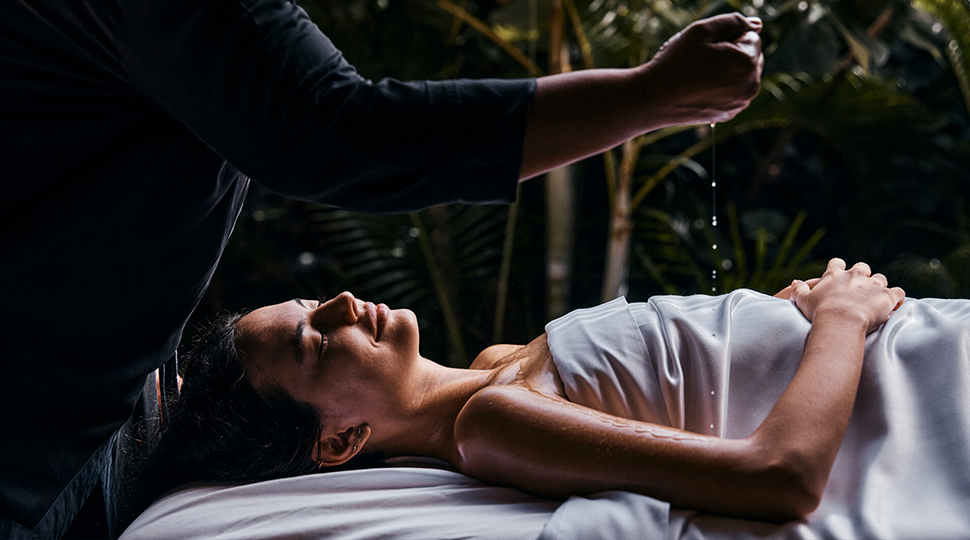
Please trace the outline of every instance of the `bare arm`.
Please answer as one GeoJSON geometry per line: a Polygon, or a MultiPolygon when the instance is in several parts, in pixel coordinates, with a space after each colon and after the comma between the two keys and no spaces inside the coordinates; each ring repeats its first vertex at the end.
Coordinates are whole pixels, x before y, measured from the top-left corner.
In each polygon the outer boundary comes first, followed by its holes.
{"type": "Polygon", "coordinates": [[[745,18],[738,13],[697,21],[669,40],[651,61],[635,68],[586,70],[540,78],[526,127],[521,178],[526,179],[558,166],[601,152],[637,135],[668,126],[726,121],[743,109],[758,92],[763,61],[758,34],[761,28],[761,20],[745,18]]]}
{"type": "Polygon", "coordinates": [[[557,497],[614,489],[627,489],[665,500],[677,506],[742,517],[777,521],[800,517],[816,508],[848,422],[861,368],[866,333],[881,324],[904,295],[900,289],[888,289],[882,276],[868,277],[868,267],[858,265],[847,272],[842,262],[834,260],[814,290],[800,282],[795,291],[796,302],[813,324],[801,365],[795,377],[763,424],[749,437],[742,440],[721,439],[619,418],[517,387],[489,387],[474,395],[459,415],[456,431],[460,460],[456,465],[469,474],[489,482],[513,486],[540,495],[557,497]]]}

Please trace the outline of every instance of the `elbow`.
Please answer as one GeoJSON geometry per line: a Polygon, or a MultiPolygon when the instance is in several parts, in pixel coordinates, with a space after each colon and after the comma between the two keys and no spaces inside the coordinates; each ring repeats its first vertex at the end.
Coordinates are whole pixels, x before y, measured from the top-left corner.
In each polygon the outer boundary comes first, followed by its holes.
{"type": "Polygon", "coordinates": [[[815,510],[820,504],[824,487],[818,487],[816,483],[804,478],[804,475],[788,471],[779,490],[777,517],[776,521],[787,521],[803,519],[815,510]]]}
{"type": "Polygon", "coordinates": [[[825,466],[817,455],[813,455],[796,442],[788,438],[773,438],[766,440],[756,434],[745,441],[745,477],[740,483],[746,487],[745,491],[748,496],[744,500],[751,504],[747,508],[753,511],[747,517],[779,523],[803,519],[817,508],[821,502],[831,465],[825,466]]]}
{"type": "Polygon", "coordinates": [[[821,502],[828,476],[828,467],[822,471],[804,456],[792,455],[776,461],[764,472],[770,500],[765,509],[770,509],[769,521],[784,522],[803,519],[817,508],[821,502]]]}

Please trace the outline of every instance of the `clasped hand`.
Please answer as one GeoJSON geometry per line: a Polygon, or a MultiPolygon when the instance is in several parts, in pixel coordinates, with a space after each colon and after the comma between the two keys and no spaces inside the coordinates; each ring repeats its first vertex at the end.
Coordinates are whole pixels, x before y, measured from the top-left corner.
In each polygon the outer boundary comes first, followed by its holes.
{"type": "Polygon", "coordinates": [[[792,285],[790,291],[791,299],[807,319],[814,322],[817,316],[836,316],[865,321],[867,327],[866,334],[871,333],[884,323],[888,318],[905,300],[905,292],[899,287],[888,287],[887,279],[881,273],[872,274],[868,265],[860,262],[848,269],[843,259],[835,258],[829,261],[826,271],[821,278],[805,282],[796,280],[792,285]]]}
{"type": "Polygon", "coordinates": [[[746,107],[759,91],[761,74],[764,62],[759,34],[763,25],[759,18],[746,18],[736,13],[696,21],[668,40],[650,62],[640,67],[644,76],[644,90],[655,98],[657,103],[665,104],[663,113],[675,124],[722,122],[729,120],[746,107]]]}

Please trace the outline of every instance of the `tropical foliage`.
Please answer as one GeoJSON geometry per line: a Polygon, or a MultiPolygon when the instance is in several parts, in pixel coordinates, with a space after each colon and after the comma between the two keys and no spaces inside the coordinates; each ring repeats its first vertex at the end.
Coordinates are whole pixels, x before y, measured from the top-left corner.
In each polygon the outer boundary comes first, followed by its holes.
{"type": "Polygon", "coordinates": [[[742,286],[773,293],[796,278],[816,276],[829,256],[865,261],[916,296],[970,296],[970,227],[967,208],[970,177],[970,2],[964,0],[755,0],[305,0],[301,3],[364,76],[371,78],[521,77],[565,69],[632,66],[647,60],[666,39],[697,18],[734,10],[763,18],[766,68],[762,91],[749,108],[725,124],[668,129],[641,137],[573,168],[572,227],[544,227],[563,219],[544,203],[542,181],[527,181],[513,207],[441,207],[413,215],[370,216],[282,200],[258,189],[252,194],[198,318],[223,308],[252,307],[297,296],[333,295],[347,288],[359,296],[415,310],[422,325],[422,353],[447,364],[464,365],[484,346],[496,340],[522,343],[540,334],[547,317],[544,248],[564,229],[573,248],[566,273],[569,307],[589,306],[620,292],[635,301],[654,295],[726,292],[742,286]]]}

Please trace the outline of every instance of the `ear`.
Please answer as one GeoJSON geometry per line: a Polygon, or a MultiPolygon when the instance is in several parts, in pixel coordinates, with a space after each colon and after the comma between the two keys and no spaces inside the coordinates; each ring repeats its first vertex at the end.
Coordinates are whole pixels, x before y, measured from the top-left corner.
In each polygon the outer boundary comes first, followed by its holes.
{"type": "Polygon", "coordinates": [[[327,467],[342,465],[356,455],[360,453],[371,432],[369,426],[362,425],[360,426],[352,426],[335,433],[323,434],[314,451],[313,459],[322,466],[327,467]]]}

